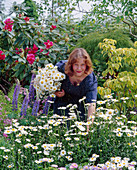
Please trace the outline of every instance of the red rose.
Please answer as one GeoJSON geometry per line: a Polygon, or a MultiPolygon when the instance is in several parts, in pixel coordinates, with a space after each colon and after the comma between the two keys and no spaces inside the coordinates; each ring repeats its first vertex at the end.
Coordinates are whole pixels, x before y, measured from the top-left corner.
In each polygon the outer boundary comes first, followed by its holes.
{"type": "Polygon", "coordinates": [[[56,25],[53,25],[51,26],[53,30],[56,29],[56,25]]]}
{"type": "Polygon", "coordinates": [[[44,51],[43,49],[40,49],[40,53],[44,51]]]}
{"type": "Polygon", "coordinates": [[[51,31],[55,29],[56,29],[56,25],[51,25],[50,31],[51,29],[51,31]]]}
{"type": "Polygon", "coordinates": [[[24,18],[25,21],[28,22],[29,21],[29,17],[24,18]]]}
{"type": "Polygon", "coordinates": [[[4,55],[6,54],[2,54],[3,52],[4,51],[0,51],[0,60],[4,60],[6,56],[4,55]]]}
{"type": "Polygon", "coordinates": [[[38,50],[38,48],[34,43],[33,47],[33,51],[36,53],[38,50]]]}
{"type": "Polygon", "coordinates": [[[4,29],[10,31],[12,31],[13,21],[9,18],[7,18],[4,22],[5,24],[4,29]]]}
{"type": "Polygon", "coordinates": [[[4,30],[7,30],[11,32],[12,30],[12,25],[5,25],[4,28],[4,30]]]}
{"type": "Polygon", "coordinates": [[[27,62],[28,60],[29,64],[33,64],[35,60],[35,55],[33,54],[27,54],[27,62]]]}
{"type": "Polygon", "coordinates": [[[13,23],[13,21],[9,18],[8,18],[3,22],[7,25],[12,25],[13,23]]]}
{"type": "Polygon", "coordinates": [[[53,42],[48,40],[46,40],[48,41],[43,43],[45,44],[47,49],[48,49],[53,46],[53,42]]]}

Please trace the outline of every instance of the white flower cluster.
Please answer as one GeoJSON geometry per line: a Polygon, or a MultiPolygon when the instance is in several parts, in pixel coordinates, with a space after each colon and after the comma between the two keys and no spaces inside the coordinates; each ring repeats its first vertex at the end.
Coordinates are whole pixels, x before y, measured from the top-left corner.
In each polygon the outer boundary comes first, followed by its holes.
{"type": "Polygon", "coordinates": [[[38,69],[38,75],[37,73],[35,80],[34,78],[34,83],[33,85],[36,90],[36,93],[39,95],[37,96],[48,94],[46,93],[50,94],[51,97],[55,97],[54,93],[56,90],[60,90],[61,84],[60,80],[61,82],[64,78],[65,80],[65,74],[62,73],[58,71],[57,66],[54,66],[54,65],[50,63],[50,64],[45,65],[45,68],[42,68],[38,69]]]}

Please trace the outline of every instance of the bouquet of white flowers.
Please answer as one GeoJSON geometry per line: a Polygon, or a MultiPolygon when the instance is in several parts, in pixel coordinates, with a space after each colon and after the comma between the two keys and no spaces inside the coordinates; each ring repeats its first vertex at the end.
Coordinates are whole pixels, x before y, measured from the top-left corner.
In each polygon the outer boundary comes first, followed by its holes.
{"type": "Polygon", "coordinates": [[[50,95],[51,97],[55,97],[55,96],[54,92],[58,90],[60,90],[61,85],[61,81],[66,78],[65,74],[62,73],[58,71],[57,66],[54,66],[54,65],[50,63],[50,64],[45,65],[45,68],[40,68],[38,69],[36,77],[35,77],[33,85],[36,90],[36,94],[40,97],[47,95],[50,95]]]}

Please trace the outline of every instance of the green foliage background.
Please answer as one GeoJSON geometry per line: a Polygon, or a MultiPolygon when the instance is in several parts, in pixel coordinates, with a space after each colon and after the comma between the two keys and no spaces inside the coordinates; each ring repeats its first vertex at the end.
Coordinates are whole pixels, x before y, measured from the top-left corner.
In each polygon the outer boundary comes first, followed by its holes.
{"type": "Polygon", "coordinates": [[[33,20],[38,20],[39,15],[38,15],[36,2],[31,0],[24,0],[23,5],[24,3],[26,8],[27,7],[29,8],[25,10],[27,11],[25,11],[27,16],[29,17],[33,17],[35,19],[33,20]]]}
{"type": "MultiPolygon", "coordinates": [[[[102,73],[107,67],[106,62],[107,64],[108,57],[100,52],[103,51],[99,48],[98,43],[104,41],[102,40],[106,38],[111,39],[113,39],[117,41],[116,47],[119,48],[129,48],[134,47],[134,44],[129,35],[124,31],[117,29],[112,29],[107,31],[102,33],[103,32],[97,31],[99,32],[93,32],[84,37],[79,39],[78,42],[77,44],[76,42],[76,47],[81,47],[86,49],[90,56],[94,66],[94,69],[95,73],[100,73],[100,77],[102,73]]],[[[101,80],[99,77],[98,82],[99,80],[98,84],[102,86],[102,84],[105,80],[101,78],[101,80]]],[[[129,69],[131,69],[131,67],[126,68],[129,69]]],[[[119,71],[121,71],[120,69],[119,71]]]]}

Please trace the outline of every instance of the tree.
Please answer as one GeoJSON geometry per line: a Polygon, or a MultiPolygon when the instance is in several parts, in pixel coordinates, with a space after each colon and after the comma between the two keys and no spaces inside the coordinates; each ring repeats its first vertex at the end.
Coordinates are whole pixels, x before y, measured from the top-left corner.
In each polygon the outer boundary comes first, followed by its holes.
{"type": "Polygon", "coordinates": [[[136,29],[137,25],[137,2],[132,0],[114,0],[116,1],[110,0],[95,0],[89,1],[91,0],[86,0],[85,2],[89,4],[90,10],[84,9],[83,5],[82,7],[80,2],[84,2],[84,0],[70,0],[72,1],[66,0],[58,0],[60,1],[54,0],[42,0],[43,4],[44,5],[45,5],[44,9],[47,11],[49,16],[61,18],[62,17],[68,20],[73,19],[73,21],[75,16],[72,15],[73,11],[82,12],[83,16],[82,20],[87,22],[94,26],[94,28],[99,28],[103,26],[108,28],[110,24],[119,24],[120,22],[125,24],[125,25],[128,29],[129,34],[136,39],[137,37],[136,29]]]}
{"type": "Polygon", "coordinates": [[[2,0],[0,2],[0,16],[4,15],[3,14],[4,8],[5,10],[4,1],[2,0]]]}
{"type": "Polygon", "coordinates": [[[37,20],[39,16],[37,10],[38,7],[37,6],[36,2],[35,2],[32,0],[24,0],[23,5],[24,3],[25,7],[29,7],[30,8],[26,9],[26,13],[28,17],[32,17],[36,20],[37,20]]]}
{"type": "Polygon", "coordinates": [[[52,16],[52,18],[54,17],[61,18],[63,17],[64,19],[70,21],[68,20],[73,19],[74,21],[74,17],[76,16],[72,15],[72,12],[76,10],[78,8],[79,4],[80,1],[84,1],[82,0],[76,0],[78,1],[74,0],[40,0],[43,2],[44,8],[47,11],[48,15],[48,16],[52,16]]]}
{"type": "Polygon", "coordinates": [[[129,30],[129,34],[136,38],[137,38],[136,28],[137,26],[137,1],[127,0],[114,0],[116,1],[110,0],[101,0],[98,2],[97,0],[93,0],[91,6],[91,11],[93,12],[89,12],[88,15],[93,16],[97,19],[94,19],[99,23],[103,25],[105,24],[106,27],[111,23],[114,21],[115,21],[118,23],[122,22],[128,26],[129,30]],[[112,20],[113,19],[115,20],[112,20]]]}

